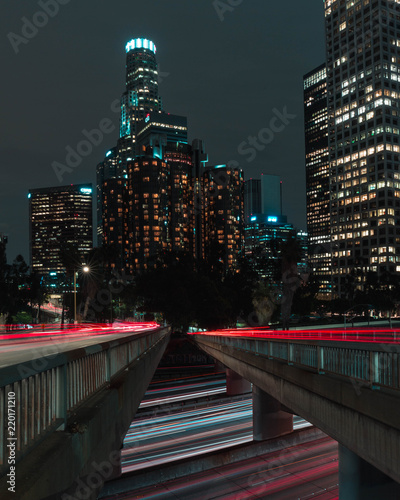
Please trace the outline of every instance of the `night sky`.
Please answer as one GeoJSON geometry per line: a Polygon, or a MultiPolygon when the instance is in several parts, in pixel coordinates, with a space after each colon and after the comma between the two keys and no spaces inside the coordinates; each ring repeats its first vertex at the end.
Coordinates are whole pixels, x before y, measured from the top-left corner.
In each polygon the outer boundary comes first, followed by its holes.
{"type": "Polygon", "coordinates": [[[323,2],[312,0],[277,2],[270,0],[221,0],[218,13],[212,0],[148,0],[144,1],[62,0],[58,13],[47,20],[37,13],[44,10],[37,1],[18,2],[3,0],[0,18],[1,56],[1,122],[0,231],[9,235],[8,260],[12,261],[19,252],[29,260],[28,189],[87,182],[95,183],[95,169],[108,149],[115,145],[118,135],[118,116],[111,104],[123,94],[125,82],[125,45],[131,38],[144,37],[155,42],[161,79],[159,89],[165,112],[188,116],[189,140],[198,137],[205,140],[211,166],[237,160],[247,178],[259,178],[261,173],[281,175],[283,182],[283,210],[289,221],[300,229],[306,229],[303,107],[302,96],[303,75],[325,61],[323,2]],[[64,163],[67,145],[73,148],[84,138],[82,131],[96,129],[103,118],[110,118],[116,126],[72,173],[66,173],[60,184],[51,165],[55,160],[64,163]],[[285,108],[290,117],[286,126],[250,161],[252,155],[238,153],[238,147],[251,136],[257,136],[260,130],[267,128],[278,110],[281,114],[285,108]],[[23,17],[46,24],[21,42],[23,17]]]}

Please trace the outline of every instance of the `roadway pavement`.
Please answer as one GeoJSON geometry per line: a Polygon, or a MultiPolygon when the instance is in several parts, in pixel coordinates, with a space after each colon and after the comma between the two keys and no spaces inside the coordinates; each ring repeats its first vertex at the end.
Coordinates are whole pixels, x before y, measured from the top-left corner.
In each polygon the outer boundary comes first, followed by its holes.
{"type": "Polygon", "coordinates": [[[27,362],[36,359],[48,356],[54,356],[60,353],[79,348],[83,348],[103,342],[111,341],[135,333],[142,333],[157,326],[153,323],[128,323],[121,325],[115,325],[111,327],[108,325],[82,325],[70,326],[64,329],[60,329],[58,324],[54,327],[46,327],[43,332],[40,328],[29,330],[18,331],[0,335],[0,368],[27,362]]]}
{"type": "MultiPolygon", "coordinates": [[[[149,419],[145,418],[135,418],[125,438],[122,453],[122,473],[125,473],[186,458],[190,458],[198,455],[217,451],[229,447],[251,442],[253,438],[252,429],[252,403],[251,394],[244,399],[237,401],[219,401],[204,407],[197,406],[193,409],[178,411],[165,415],[149,419]]],[[[300,418],[294,416],[294,430],[309,427],[309,423],[300,418]]]]}

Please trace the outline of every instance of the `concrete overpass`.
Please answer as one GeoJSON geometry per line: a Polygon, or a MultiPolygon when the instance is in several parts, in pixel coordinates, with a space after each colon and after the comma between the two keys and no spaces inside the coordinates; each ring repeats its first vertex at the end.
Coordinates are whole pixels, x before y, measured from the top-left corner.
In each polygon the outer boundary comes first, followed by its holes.
{"type": "Polygon", "coordinates": [[[75,330],[76,346],[68,340],[68,331],[58,337],[47,332],[43,334],[48,341],[43,347],[43,356],[34,356],[36,342],[41,342],[40,337],[30,343],[18,344],[17,336],[7,352],[7,343],[2,344],[3,352],[0,367],[0,498],[17,498],[22,500],[49,499],[94,499],[105,481],[120,474],[120,450],[125,435],[161,358],[169,339],[169,328],[155,327],[140,330],[132,328],[102,330],[90,340],[75,330]]]}
{"type": "Polygon", "coordinates": [[[309,421],[339,442],[340,500],[400,499],[400,346],[394,338],[394,332],[345,331],[283,332],[266,332],[245,330],[241,333],[233,331],[190,335],[197,346],[248,381],[253,382],[254,434],[255,440],[264,440],[289,433],[292,429],[292,416],[287,410],[291,411],[309,421]]]}

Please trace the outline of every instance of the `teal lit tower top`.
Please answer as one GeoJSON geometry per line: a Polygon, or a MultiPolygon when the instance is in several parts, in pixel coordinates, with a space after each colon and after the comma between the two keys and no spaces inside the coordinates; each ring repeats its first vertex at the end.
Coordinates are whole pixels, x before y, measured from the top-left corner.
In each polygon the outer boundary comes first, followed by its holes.
{"type": "Polygon", "coordinates": [[[129,41],[126,45],[126,51],[127,53],[134,49],[141,48],[147,49],[151,51],[155,54],[156,52],[156,48],[155,44],[151,41],[147,39],[140,38],[136,38],[129,41]]]}

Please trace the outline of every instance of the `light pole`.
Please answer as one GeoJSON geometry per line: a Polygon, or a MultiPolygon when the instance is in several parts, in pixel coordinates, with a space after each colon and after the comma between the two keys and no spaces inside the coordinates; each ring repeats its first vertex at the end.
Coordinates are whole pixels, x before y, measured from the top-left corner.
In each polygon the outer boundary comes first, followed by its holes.
{"type": "MultiPolygon", "coordinates": [[[[74,270],[74,324],[77,324],[77,316],[76,297],[77,293],[76,286],[76,278],[78,271],[76,270],[74,270]]],[[[90,271],[90,268],[86,265],[82,267],[82,272],[87,273],[90,271]]]]}

